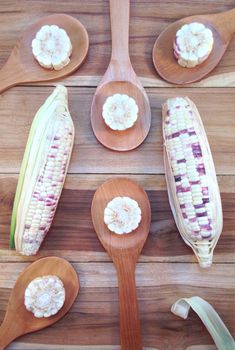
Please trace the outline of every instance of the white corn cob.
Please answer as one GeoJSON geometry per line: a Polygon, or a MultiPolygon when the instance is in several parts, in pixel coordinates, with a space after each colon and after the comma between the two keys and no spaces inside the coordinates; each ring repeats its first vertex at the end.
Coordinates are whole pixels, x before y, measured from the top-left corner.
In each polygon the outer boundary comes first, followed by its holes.
{"type": "Polygon", "coordinates": [[[74,139],[74,125],[68,110],[67,89],[63,86],[58,86],[37,113],[32,124],[23,160],[15,198],[12,216],[10,245],[23,255],[32,255],[36,254],[51,225],[61,193],[65,179],[71,155],[74,139]]]}
{"type": "Polygon", "coordinates": [[[177,98],[168,99],[163,106],[163,133],[165,145],[164,152],[164,156],[166,177],[168,188],[168,192],[171,208],[179,231],[186,243],[191,246],[197,256],[202,267],[206,267],[211,265],[212,261],[213,250],[221,233],[223,221],[220,195],[213,161],[206,135],[200,116],[196,107],[189,98],[177,98]]]}
{"type": "Polygon", "coordinates": [[[72,45],[69,37],[64,29],[60,28],[56,25],[44,25],[37,33],[35,37],[32,42],[32,52],[35,58],[42,67],[49,69],[61,70],[64,67],[69,64],[72,51],[72,45]]]}
{"type": "Polygon", "coordinates": [[[122,234],[129,233],[134,230],[138,227],[141,220],[141,210],[138,205],[136,201],[128,197],[116,197],[110,201],[107,205],[104,211],[104,223],[108,226],[109,230],[117,234],[122,234]]]}
{"type": "Polygon", "coordinates": [[[116,130],[125,130],[133,126],[137,119],[138,115],[138,107],[134,99],[124,94],[115,94],[107,98],[103,106],[102,116],[103,116],[105,122],[111,129],[116,130]]]}
{"type": "Polygon", "coordinates": [[[181,66],[189,68],[194,67],[200,64],[207,59],[212,50],[213,46],[213,34],[211,30],[207,28],[201,23],[193,22],[195,23],[185,24],[177,31],[176,36],[174,43],[174,54],[178,62],[181,66]]]}
{"type": "Polygon", "coordinates": [[[26,309],[34,314],[35,317],[39,318],[46,317],[46,318],[57,314],[59,310],[63,307],[65,300],[65,291],[63,283],[60,278],[54,275],[44,276],[35,278],[34,280],[30,282],[25,291],[24,302],[26,309]]]}

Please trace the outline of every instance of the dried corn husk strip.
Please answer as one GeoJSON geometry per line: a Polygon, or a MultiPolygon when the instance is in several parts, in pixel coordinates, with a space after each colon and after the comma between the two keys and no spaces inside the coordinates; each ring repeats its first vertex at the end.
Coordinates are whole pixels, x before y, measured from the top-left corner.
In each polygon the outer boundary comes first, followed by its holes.
{"type": "MultiPolygon", "coordinates": [[[[193,250],[197,257],[201,267],[209,267],[212,263],[213,251],[215,247],[222,230],[223,223],[222,208],[220,195],[213,160],[207,138],[199,113],[195,105],[188,97],[182,98],[169,99],[163,106],[163,124],[164,150],[164,159],[166,179],[170,205],[173,213],[176,224],[181,235],[184,240],[193,250]],[[184,212],[180,203],[178,189],[176,184],[176,180],[174,176],[172,164],[172,151],[170,147],[172,146],[167,135],[167,125],[170,117],[169,106],[179,101],[187,106],[188,115],[193,121],[193,127],[189,130],[176,129],[173,136],[178,135],[182,132],[189,132],[189,135],[193,135],[193,141],[196,138],[203,162],[204,180],[206,179],[206,183],[208,195],[210,215],[208,229],[208,238],[206,235],[206,229],[204,229],[202,224],[197,231],[193,230],[194,225],[184,212]]],[[[188,176],[188,172],[182,176],[192,185],[188,191],[192,194],[193,185],[188,176]]]]}
{"type": "Polygon", "coordinates": [[[74,128],[72,120],[68,110],[67,89],[62,86],[57,86],[53,93],[39,110],[34,119],[32,125],[23,160],[14,203],[11,226],[11,246],[15,244],[16,250],[25,255],[31,255],[36,254],[41,244],[51,225],[61,193],[65,179],[71,155],[74,138],[74,128]]]}
{"type": "Polygon", "coordinates": [[[235,350],[235,343],[233,338],[229,331],[218,314],[210,304],[206,301],[198,296],[196,296],[189,298],[183,298],[176,301],[173,305],[171,309],[172,313],[184,319],[188,318],[188,314],[191,306],[191,308],[195,311],[202,321],[210,334],[219,350],[235,350]]]}

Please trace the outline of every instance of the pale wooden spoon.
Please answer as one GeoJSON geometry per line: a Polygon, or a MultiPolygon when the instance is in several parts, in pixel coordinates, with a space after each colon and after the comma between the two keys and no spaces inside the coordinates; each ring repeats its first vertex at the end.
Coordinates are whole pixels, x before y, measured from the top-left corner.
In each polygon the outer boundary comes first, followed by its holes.
{"type": "Polygon", "coordinates": [[[118,178],[107,181],[98,188],[93,198],[91,210],[92,220],[94,228],[101,242],[113,261],[117,271],[119,288],[120,308],[120,326],[121,344],[122,350],[142,350],[141,330],[138,310],[138,306],[136,293],[135,274],[135,269],[137,260],[147,238],[149,232],[151,217],[151,211],[148,197],[144,190],[135,182],[125,178],[118,178]],[[118,235],[110,231],[104,222],[104,210],[110,200],[118,196],[127,196],[137,201],[142,213],[142,218],[139,227],[134,231],[128,234],[118,235]]]}
{"type": "Polygon", "coordinates": [[[55,14],[48,16],[41,19],[27,29],[18,40],[9,58],[0,71],[0,93],[9,88],[18,84],[24,83],[35,82],[49,81],[63,77],[73,72],[82,64],[86,57],[89,46],[89,40],[87,32],[85,28],[78,20],[71,16],[63,14],[55,14]],[[35,37],[37,32],[42,26],[47,24],[50,25],[54,24],[57,25],[65,30],[69,36],[72,44],[73,49],[69,65],[58,71],[46,69],[40,66],[33,56],[31,45],[32,41],[35,37]]]}
{"type": "Polygon", "coordinates": [[[147,95],[134,71],[130,61],[129,52],[129,18],[130,0],[110,0],[110,9],[112,40],[112,51],[111,60],[107,69],[95,93],[91,108],[91,122],[94,133],[97,139],[107,148],[118,151],[127,151],[138,147],[144,140],[149,132],[151,121],[151,112],[147,95]],[[133,127],[124,131],[114,131],[107,126],[104,121],[102,115],[102,107],[107,97],[116,93],[126,94],[134,98],[139,108],[139,115],[137,121],[133,127]]]}
{"type": "Polygon", "coordinates": [[[63,317],[69,310],[76,299],[79,289],[79,282],[77,274],[71,264],[62,258],[52,257],[46,257],[34,262],[23,271],[18,278],[10,296],[6,313],[4,320],[0,328],[0,350],[2,350],[15,339],[24,334],[37,331],[53,324],[63,317]],[[65,303],[59,312],[55,315],[48,318],[37,318],[24,307],[24,296],[25,290],[30,282],[37,277],[43,276],[46,275],[57,275],[63,282],[66,294],[65,303]]]}
{"type": "Polygon", "coordinates": [[[211,72],[218,64],[222,58],[226,50],[235,31],[235,9],[218,14],[198,15],[192,16],[185,18],[173,23],[164,30],[157,39],[154,45],[152,57],[154,65],[159,75],[165,80],[171,83],[178,84],[187,84],[200,80],[211,72]],[[192,22],[198,22],[204,24],[212,30],[214,38],[214,45],[211,53],[207,59],[201,64],[193,68],[185,68],[180,66],[174,56],[173,51],[173,44],[177,30],[183,25],[192,22]]]}

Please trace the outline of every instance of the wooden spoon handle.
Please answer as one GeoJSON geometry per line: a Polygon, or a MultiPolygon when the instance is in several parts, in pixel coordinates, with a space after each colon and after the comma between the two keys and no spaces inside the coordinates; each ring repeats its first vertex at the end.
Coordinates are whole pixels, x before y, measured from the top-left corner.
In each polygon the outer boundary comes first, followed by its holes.
{"type": "Polygon", "coordinates": [[[0,328],[0,350],[4,350],[10,343],[18,337],[23,334],[22,327],[20,323],[13,319],[12,320],[10,323],[7,319],[5,319],[2,324],[0,328]]]}
{"type": "Polygon", "coordinates": [[[121,258],[115,261],[115,265],[117,270],[118,278],[119,289],[120,307],[120,324],[121,346],[122,350],[142,350],[142,342],[140,321],[139,317],[137,297],[136,293],[135,272],[135,262],[130,258],[121,258]]]}
{"type": "Polygon", "coordinates": [[[216,21],[220,28],[227,31],[224,32],[227,33],[229,37],[228,38],[230,41],[230,37],[235,33],[235,8],[228,11],[224,12],[223,12],[217,15],[216,13],[215,16],[217,16],[217,21],[216,21]]]}
{"type": "Polygon", "coordinates": [[[111,59],[116,60],[120,62],[125,62],[130,60],[129,57],[129,20],[130,0],[110,0],[110,15],[111,21],[112,43],[112,54],[111,59]]]}

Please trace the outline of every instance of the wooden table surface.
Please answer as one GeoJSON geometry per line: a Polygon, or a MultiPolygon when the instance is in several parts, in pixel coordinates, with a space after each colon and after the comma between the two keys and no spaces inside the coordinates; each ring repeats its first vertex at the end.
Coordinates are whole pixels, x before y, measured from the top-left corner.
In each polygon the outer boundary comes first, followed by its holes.
{"type": "Polygon", "coordinates": [[[65,186],[52,227],[37,257],[25,258],[8,249],[9,227],[13,200],[20,166],[30,125],[36,111],[53,89],[54,83],[31,86],[17,86],[0,95],[0,311],[0,322],[3,318],[10,293],[18,275],[30,262],[40,257],[53,255],[67,258],[76,269],[80,277],[81,291],[71,311],[59,322],[50,328],[22,337],[8,347],[8,349],[29,350],[76,350],[119,350],[119,321],[117,280],[114,267],[98,240],[92,226],[90,214],[91,199],[97,186],[110,177],[124,175],[136,180],[147,190],[152,206],[152,224],[150,234],[137,266],[136,277],[144,346],[148,350],[209,350],[216,349],[211,338],[197,316],[192,311],[188,320],[182,320],[171,314],[170,307],[178,298],[196,295],[203,297],[213,305],[221,316],[233,335],[235,335],[235,184],[235,36],[221,63],[208,78],[187,88],[176,88],[160,80],[154,69],[151,58],[152,47],[157,36],[168,24],[184,16],[228,10],[235,7],[235,0],[153,1],[131,0],[130,41],[130,55],[135,69],[146,89],[150,100],[152,112],[152,126],[146,141],[136,150],[126,153],[116,153],[103,148],[96,140],[92,132],[90,122],[90,107],[95,88],[109,61],[111,40],[110,33],[109,8],[107,0],[55,0],[30,0],[12,1],[0,0],[0,66],[5,62],[20,32],[42,16],[58,12],[70,14],[79,19],[87,28],[90,39],[90,49],[86,62],[76,73],[63,81],[69,88],[69,104],[76,130],[75,146],[65,186]],[[188,95],[198,106],[206,129],[213,154],[222,196],[224,216],[224,230],[215,251],[213,267],[207,270],[201,270],[191,250],[184,243],[175,226],[168,202],[163,168],[161,124],[161,104],[169,96],[188,95]]]}

